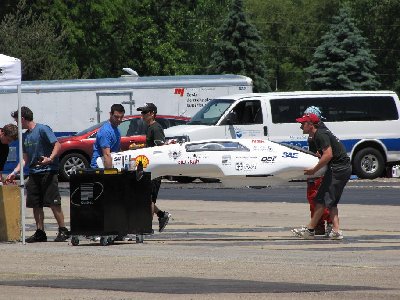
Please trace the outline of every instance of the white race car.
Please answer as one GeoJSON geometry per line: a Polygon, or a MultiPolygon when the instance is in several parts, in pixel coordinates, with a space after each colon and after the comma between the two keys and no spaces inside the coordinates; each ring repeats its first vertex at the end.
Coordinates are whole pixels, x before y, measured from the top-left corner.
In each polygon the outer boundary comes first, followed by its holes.
{"type": "MultiPolygon", "coordinates": [[[[112,154],[113,167],[119,169],[136,170],[138,166],[147,172],[151,172],[151,177],[155,178],[163,176],[183,176],[209,178],[217,178],[226,186],[230,187],[283,185],[293,181],[306,180],[308,176],[304,175],[304,170],[315,166],[318,162],[318,157],[306,150],[265,140],[257,139],[219,139],[217,140],[206,140],[138,149],[125,151],[112,154]]],[[[104,166],[102,158],[98,158],[97,162],[100,169],[104,166]]],[[[325,172],[324,168],[312,177],[320,176],[325,172]]]]}

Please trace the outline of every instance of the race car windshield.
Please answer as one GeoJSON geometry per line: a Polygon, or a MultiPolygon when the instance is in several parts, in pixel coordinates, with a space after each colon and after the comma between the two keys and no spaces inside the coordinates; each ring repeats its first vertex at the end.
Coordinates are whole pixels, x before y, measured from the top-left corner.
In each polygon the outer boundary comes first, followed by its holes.
{"type": "Polygon", "coordinates": [[[224,141],[215,141],[211,142],[194,143],[186,145],[186,152],[210,151],[250,151],[248,148],[238,142],[224,141]]]}
{"type": "Polygon", "coordinates": [[[218,122],[221,117],[232,104],[235,100],[227,99],[214,99],[207,103],[201,110],[197,112],[187,124],[192,125],[214,125],[218,122]]]}

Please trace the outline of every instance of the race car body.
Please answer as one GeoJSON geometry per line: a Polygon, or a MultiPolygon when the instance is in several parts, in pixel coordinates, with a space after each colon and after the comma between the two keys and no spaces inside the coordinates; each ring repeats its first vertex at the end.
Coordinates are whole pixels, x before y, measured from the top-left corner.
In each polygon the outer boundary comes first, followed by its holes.
{"type": "MultiPolygon", "coordinates": [[[[217,178],[226,186],[230,187],[283,185],[295,180],[305,180],[308,176],[304,175],[304,170],[315,166],[318,162],[318,158],[309,151],[261,139],[220,139],[216,140],[207,140],[177,144],[172,144],[155,147],[124,151],[112,154],[113,168],[133,170],[139,165],[143,166],[144,171],[151,172],[151,177],[155,178],[163,176],[183,176],[209,178],[217,178]]],[[[322,175],[326,168],[322,168],[314,177],[322,175]]],[[[97,159],[98,166],[103,167],[103,162],[101,158],[97,159]]]]}

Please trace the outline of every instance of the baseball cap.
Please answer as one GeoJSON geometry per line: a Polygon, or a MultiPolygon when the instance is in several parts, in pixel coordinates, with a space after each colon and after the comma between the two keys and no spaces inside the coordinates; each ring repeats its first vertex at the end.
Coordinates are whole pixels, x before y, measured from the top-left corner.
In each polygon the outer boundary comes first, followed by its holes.
{"type": "Polygon", "coordinates": [[[141,107],[139,107],[138,106],[137,111],[148,112],[150,111],[153,112],[157,113],[157,108],[155,104],[151,103],[146,103],[146,105],[141,107]]]}
{"type": "Polygon", "coordinates": [[[320,120],[324,120],[325,119],[322,115],[322,113],[319,107],[313,106],[311,106],[307,108],[304,112],[304,114],[315,114],[320,120]]]}
{"type": "Polygon", "coordinates": [[[308,114],[304,114],[301,118],[298,118],[297,117],[296,122],[302,123],[306,122],[310,122],[314,124],[318,124],[320,122],[320,118],[315,114],[311,113],[306,113],[308,114]]]}

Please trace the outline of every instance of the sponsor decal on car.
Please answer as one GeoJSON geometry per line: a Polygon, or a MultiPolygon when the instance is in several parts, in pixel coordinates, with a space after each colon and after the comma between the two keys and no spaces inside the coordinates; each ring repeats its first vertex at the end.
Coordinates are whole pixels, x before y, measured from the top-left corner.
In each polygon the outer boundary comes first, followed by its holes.
{"type": "Polygon", "coordinates": [[[136,165],[139,165],[140,161],[142,164],[144,169],[145,168],[149,165],[149,160],[147,156],[143,155],[138,155],[135,159],[136,165]]]}
{"type": "Polygon", "coordinates": [[[300,153],[296,152],[283,152],[283,153],[282,157],[287,158],[296,158],[296,159],[298,158],[298,154],[300,153]]]}
{"type": "Polygon", "coordinates": [[[173,151],[169,151],[168,156],[174,160],[175,160],[181,156],[181,151],[179,150],[171,150],[173,151]]]}
{"type": "Polygon", "coordinates": [[[276,156],[266,156],[261,158],[261,162],[266,163],[274,163],[276,158],[278,157],[276,156]]]}
{"type": "Polygon", "coordinates": [[[223,155],[222,158],[222,165],[231,165],[231,155],[223,155]]]}

